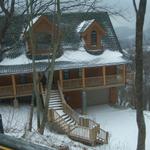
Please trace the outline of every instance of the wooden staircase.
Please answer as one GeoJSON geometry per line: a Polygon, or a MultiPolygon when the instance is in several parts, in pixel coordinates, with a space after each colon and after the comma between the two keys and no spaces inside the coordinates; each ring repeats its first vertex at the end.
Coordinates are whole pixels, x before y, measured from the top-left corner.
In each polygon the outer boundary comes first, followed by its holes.
{"type": "MultiPolygon", "coordinates": [[[[94,121],[90,119],[86,116],[82,116],[79,114],[69,106],[66,102],[60,85],[58,83],[58,90],[51,90],[51,92],[49,100],[49,104],[48,121],[51,122],[56,123],[59,128],[66,134],[71,138],[75,140],[83,143],[92,145],[99,144],[107,144],[108,142],[108,132],[105,131],[101,129],[99,124],[94,121]]],[[[43,97],[44,99],[45,95],[43,92],[43,97]]]]}

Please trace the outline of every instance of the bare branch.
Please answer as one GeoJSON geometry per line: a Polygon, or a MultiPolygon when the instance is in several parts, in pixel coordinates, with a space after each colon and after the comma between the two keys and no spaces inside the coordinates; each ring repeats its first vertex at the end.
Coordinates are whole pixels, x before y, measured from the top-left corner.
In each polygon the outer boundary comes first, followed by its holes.
{"type": "Polygon", "coordinates": [[[138,13],[137,5],[136,4],[135,0],[133,0],[133,4],[136,14],[138,13]]]}
{"type": "Polygon", "coordinates": [[[0,0],[0,6],[3,12],[7,15],[9,15],[9,11],[5,8],[5,4],[3,0],[0,0]]]}

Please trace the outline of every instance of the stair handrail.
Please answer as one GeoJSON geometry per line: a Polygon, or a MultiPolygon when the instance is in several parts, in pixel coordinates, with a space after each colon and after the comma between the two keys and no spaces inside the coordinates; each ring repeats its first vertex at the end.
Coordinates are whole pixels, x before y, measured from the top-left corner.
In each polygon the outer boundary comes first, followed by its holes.
{"type": "Polygon", "coordinates": [[[52,120],[56,121],[57,122],[58,122],[59,125],[61,121],[62,122],[65,123],[65,124],[67,128],[66,134],[67,133],[68,134],[70,130],[70,128],[68,124],[66,122],[57,112],[57,111],[51,108],[50,110],[54,112],[52,113],[56,113],[55,114],[59,117],[55,118],[54,119],[54,114],[53,114],[52,118],[53,116],[52,120]],[[58,119],[60,121],[57,121],[58,119]]]}
{"type": "Polygon", "coordinates": [[[83,119],[87,119],[87,121],[86,125],[83,125],[82,123],[83,128],[84,127],[90,128],[88,129],[90,130],[94,129],[93,130],[97,136],[99,134],[100,136],[101,132],[105,134],[106,136],[105,135],[104,140],[102,136],[101,139],[103,139],[105,143],[109,142],[108,141],[108,132],[107,132],[100,128],[100,125],[93,120],[86,116],[83,116],[79,114],[70,107],[67,103],[64,97],[64,95],[62,91],[63,91],[61,86],[60,85],[59,80],[58,82],[58,90],[60,94],[64,109],[65,112],[66,110],[66,113],[72,117],[78,124],[78,126],[81,126],[81,120],[83,119]]]}
{"type": "Polygon", "coordinates": [[[58,88],[62,102],[63,106],[65,112],[73,118],[76,122],[77,123],[79,123],[79,114],[70,107],[67,103],[64,98],[64,93],[63,95],[62,89],[58,81],[58,88]]]}

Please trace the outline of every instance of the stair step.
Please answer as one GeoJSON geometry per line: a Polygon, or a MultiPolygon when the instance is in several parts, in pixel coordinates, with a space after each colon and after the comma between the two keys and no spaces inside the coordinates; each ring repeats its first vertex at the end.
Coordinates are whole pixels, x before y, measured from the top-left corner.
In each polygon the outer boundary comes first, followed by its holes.
{"type": "Polygon", "coordinates": [[[49,100],[54,101],[61,101],[61,99],[59,98],[49,98],[49,100]]]}
{"type": "Polygon", "coordinates": [[[62,105],[60,104],[49,104],[50,107],[62,107],[62,105]]]}
{"type": "Polygon", "coordinates": [[[54,107],[48,107],[53,109],[56,110],[63,110],[63,108],[62,107],[58,107],[52,108],[54,107]]]}
{"type": "Polygon", "coordinates": [[[62,102],[60,101],[49,101],[49,104],[62,104],[62,102]]]}
{"type": "Polygon", "coordinates": [[[57,110],[57,113],[62,117],[67,114],[62,110],[57,110]]]}

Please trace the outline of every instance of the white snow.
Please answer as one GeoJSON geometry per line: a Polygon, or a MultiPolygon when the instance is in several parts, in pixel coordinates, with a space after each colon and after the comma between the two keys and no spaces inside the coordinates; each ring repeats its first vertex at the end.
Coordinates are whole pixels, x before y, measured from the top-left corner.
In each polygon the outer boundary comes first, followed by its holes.
{"type": "MultiPolygon", "coordinates": [[[[68,62],[74,63],[78,63],[78,64],[82,63],[86,63],[88,66],[88,63],[92,63],[96,65],[101,64],[121,63],[125,63],[126,61],[122,56],[124,55],[118,51],[114,51],[108,50],[108,49],[104,51],[101,55],[92,55],[86,52],[84,48],[82,47],[80,47],[80,49],[78,51],[68,50],[64,52],[64,54],[60,57],[56,59],[56,62],[59,62],[64,61],[70,63],[68,62]]],[[[28,58],[27,57],[25,54],[23,54],[18,57],[13,59],[7,58],[5,58],[1,63],[0,61],[0,65],[4,66],[9,65],[14,65],[27,64],[31,64],[32,62],[32,60],[28,58]]],[[[48,59],[43,59],[45,60],[36,60],[36,62],[48,62],[48,59]]]]}
{"type": "Polygon", "coordinates": [[[90,20],[86,20],[82,22],[77,26],[76,30],[79,34],[81,31],[81,29],[83,29],[82,33],[83,32],[96,20],[94,19],[90,20]],[[84,26],[84,30],[83,28],[84,26]]]}
{"type": "MultiPolygon", "coordinates": [[[[31,64],[32,63],[32,59],[30,59],[24,54],[20,55],[20,56],[13,59],[9,58],[5,58],[0,64],[0,65],[4,66],[7,65],[11,66],[12,65],[16,65],[27,64],[31,64]]],[[[34,62],[48,62],[48,59],[43,59],[45,60],[37,60],[34,62]]]]}
{"type": "Polygon", "coordinates": [[[37,16],[30,21],[30,26],[26,26],[28,27],[25,29],[22,30],[24,31],[28,31],[31,25],[31,28],[33,24],[34,25],[38,20],[41,16],[40,14],[39,16],[37,16]]]}
{"type": "Polygon", "coordinates": [[[80,50],[76,51],[69,51],[69,50],[64,52],[64,53],[61,57],[56,60],[57,61],[62,61],[78,63],[82,62],[91,63],[102,64],[100,63],[104,64],[109,63],[107,64],[111,63],[126,62],[126,60],[122,58],[123,54],[118,51],[105,50],[101,55],[92,55],[88,53],[83,49],[85,48],[80,48],[80,50]]]}
{"type": "MultiPolygon", "coordinates": [[[[70,150],[81,150],[85,149],[90,150],[100,150],[98,149],[105,150],[134,150],[136,149],[137,141],[137,131],[136,118],[136,114],[135,110],[131,109],[124,109],[112,107],[108,105],[101,105],[97,106],[93,106],[88,108],[88,113],[92,119],[96,120],[99,124],[100,122],[100,127],[104,129],[109,132],[109,143],[105,145],[99,145],[94,147],[86,146],[80,143],[74,141],[70,139],[65,135],[61,135],[53,132],[50,132],[47,128],[45,131],[44,135],[42,136],[37,132],[36,127],[36,120],[35,118],[36,114],[34,114],[33,127],[33,132],[27,134],[26,139],[26,140],[34,142],[42,145],[49,146],[56,146],[65,145],[69,146],[70,150]]],[[[10,135],[12,136],[21,137],[25,134],[25,129],[27,125],[27,121],[29,117],[29,106],[25,105],[21,106],[17,109],[13,109],[13,108],[9,106],[5,106],[1,104],[0,109],[0,113],[2,114],[5,132],[10,135]]],[[[150,138],[150,131],[149,127],[150,121],[150,112],[146,111],[148,112],[144,112],[147,129],[146,128],[147,133],[146,144],[146,150],[149,150],[150,144],[149,140],[150,138]]]]}

